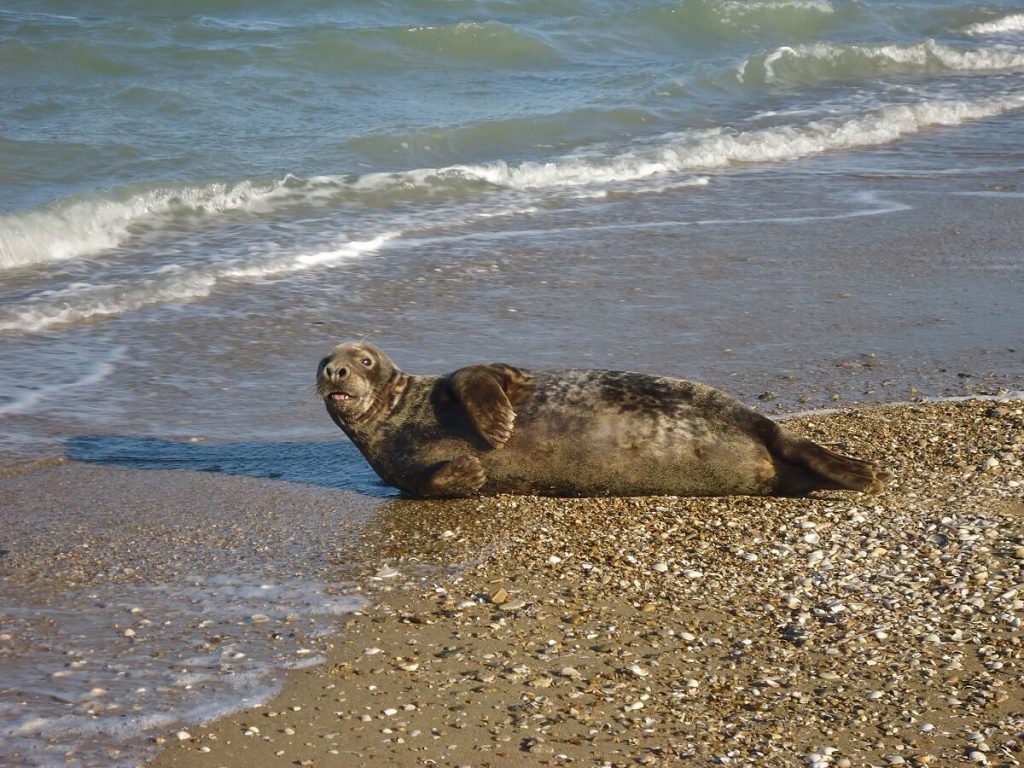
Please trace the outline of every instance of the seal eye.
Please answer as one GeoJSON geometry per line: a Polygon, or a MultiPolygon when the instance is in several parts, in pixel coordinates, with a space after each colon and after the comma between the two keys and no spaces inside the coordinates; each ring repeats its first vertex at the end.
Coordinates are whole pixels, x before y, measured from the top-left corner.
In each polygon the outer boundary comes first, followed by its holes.
{"type": "Polygon", "coordinates": [[[371,359],[367,357],[361,360],[361,363],[366,367],[372,367],[373,363],[372,359],[371,359]]]}

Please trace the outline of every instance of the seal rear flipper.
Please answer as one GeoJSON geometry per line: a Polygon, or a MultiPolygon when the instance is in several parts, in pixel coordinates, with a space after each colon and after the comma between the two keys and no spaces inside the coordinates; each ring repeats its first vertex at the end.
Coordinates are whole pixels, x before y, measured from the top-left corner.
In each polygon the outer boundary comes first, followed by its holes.
{"type": "Polygon", "coordinates": [[[861,491],[874,494],[881,492],[892,475],[869,461],[843,455],[823,447],[808,439],[795,437],[782,433],[781,438],[776,444],[778,452],[782,454],[786,466],[779,467],[779,492],[792,495],[802,495],[814,490],[846,490],[861,491]]]}
{"type": "Polygon", "coordinates": [[[461,403],[474,427],[492,448],[502,448],[511,437],[516,415],[511,404],[507,389],[512,374],[521,375],[517,370],[508,366],[494,364],[473,366],[460,369],[449,375],[447,381],[449,389],[457,400],[461,403]]]}
{"type": "Polygon", "coordinates": [[[425,498],[457,498],[475,495],[487,480],[481,462],[475,456],[465,455],[439,465],[428,470],[424,480],[413,495],[425,498]]]}

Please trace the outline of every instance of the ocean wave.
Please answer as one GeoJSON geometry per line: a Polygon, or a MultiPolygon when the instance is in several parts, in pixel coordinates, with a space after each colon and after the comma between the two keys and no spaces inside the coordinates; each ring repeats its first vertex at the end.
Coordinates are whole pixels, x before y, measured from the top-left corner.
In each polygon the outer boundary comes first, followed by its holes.
{"type": "Polygon", "coordinates": [[[317,268],[332,266],[344,261],[373,254],[402,233],[390,232],[364,241],[346,241],[334,248],[279,256],[272,255],[251,260],[244,266],[229,263],[217,266],[184,267],[176,265],[164,266],[132,281],[103,283],[76,282],[57,290],[41,291],[16,304],[0,309],[0,333],[7,331],[36,332],[49,328],[109,317],[140,310],[153,305],[184,303],[206,298],[222,280],[257,280],[317,268]]]}
{"type": "Polygon", "coordinates": [[[1014,71],[1024,69],[1024,52],[1016,48],[994,47],[971,50],[960,50],[929,40],[918,44],[869,46],[821,43],[782,47],[748,58],[739,68],[739,79],[744,83],[758,82],[771,83],[780,81],[802,83],[828,79],[843,79],[898,75],[1014,71]]]}
{"type": "Polygon", "coordinates": [[[449,170],[496,185],[520,189],[540,189],[556,187],[574,187],[613,182],[632,181],[674,172],[696,172],[721,169],[740,163],[780,162],[833,151],[878,146],[933,127],[954,126],[970,121],[993,116],[1024,107],[1023,95],[973,101],[935,100],[903,105],[889,105],[864,113],[747,131],[719,128],[666,135],[646,148],[639,148],[611,157],[576,157],[546,163],[526,162],[513,166],[501,161],[483,165],[457,167],[449,170]]]}
{"type": "Polygon", "coordinates": [[[991,21],[974,23],[964,29],[965,33],[973,35],[994,35],[1019,32],[1024,31],[1024,13],[1015,13],[991,21]]]}
{"type": "Polygon", "coordinates": [[[115,316],[139,310],[151,305],[192,301],[209,295],[217,281],[215,275],[178,268],[135,280],[129,283],[75,283],[58,290],[41,292],[18,304],[0,309],[0,332],[11,331],[36,332],[55,326],[66,325],[102,317],[115,316]]]}
{"type": "MultiPolygon", "coordinates": [[[[63,201],[43,209],[0,216],[0,270],[81,257],[122,246],[134,233],[231,214],[272,215],[305,208],[325,208],[347,202],[386,208],[399,203],[468,199],[480,201],[496,190],[513,190],[530,194],[559,194],[565,190],[627,183],[679,172],[699,173],[741,163],[778,162],[833,151],[881,145],[931,127],[948,126],[1001,114],[1024,106],[1024,95],[970,101],[936,100],[889,106],[850,115],[743,131],[725,127],[662,135],[617,152],[605,145],[545,161],[525,161],[515,164],[503,160],[387,173],[328,175],[300,178],[292,176],[273,182],[246,182],[151,190],[139,194],[63,201]]],[[[368,239],[371,251],[397,235],[393,232],[368,239]]],[[[259,269],[286,270],[294,267],[280,264],[259,269]]],[[[343,244],[339,259],[353,246],[343,244]]],[[[187,289],[194,296],[197,286],[187,289]]]]}
{"type": "Polygon", "coordinates": [[[129,237],[150,227],[211,217],[233,212],[263,214],[299,206],[325,205],[335,200],[347,177],[318,177],[304,179],[288,176],[283,179],[271,182],[214,183],[200,186],[161,187],[133,193],[129,190],[80,198],[68,198],[42,208],[0,215],[0,270],[72,259],[120,247],[129,237]]]}

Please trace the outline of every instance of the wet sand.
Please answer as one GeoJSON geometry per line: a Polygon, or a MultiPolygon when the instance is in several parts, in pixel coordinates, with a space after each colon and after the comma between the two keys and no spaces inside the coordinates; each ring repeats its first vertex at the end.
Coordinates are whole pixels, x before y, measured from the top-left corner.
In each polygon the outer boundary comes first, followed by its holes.
{"type": "Polygon", "coordinates": [[[1024,400],[1002,400],[865,408],[795,419],[792,426],[809,436],[892,468],[896,480],[879,496],[824,492],[808,499],[644,499],[568,500],[508,497],[444,503],[393,502],[356,546],[366,563],[385,564],[373,580],[375,605],[344,620],[340,634],[325,643],[326,664],[290,674],[280,695],[260,706],[206,725],[157,737],[165,748],[151,766],[528,765],[950,765],[961,762],[1017,766],[1024,757],[1024,657],[1020,629],[1024,600],[1024,400]]]}

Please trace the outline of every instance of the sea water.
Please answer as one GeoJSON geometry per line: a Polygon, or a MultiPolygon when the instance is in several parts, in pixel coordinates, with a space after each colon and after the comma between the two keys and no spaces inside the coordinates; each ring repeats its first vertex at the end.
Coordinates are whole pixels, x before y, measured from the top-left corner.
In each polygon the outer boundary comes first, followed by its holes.
{"type": "MultiPolygon", "coordinates": [[[[369,333],[407,370],[436,373],[486,358],[525,366],[631,368],[705,380],[759,404],[788,408],[1022,387],[1024,196],[1024,11],[1018,3],[822,0],[415,0],[376,2],[179,0],[14,1],[0,9],[0,456],[5,464],[58,456],[93,467],[259,479],[245,489],[269,504],[277,487],[337,490],[371,500],[385,494],[311,396],[316,362],[333,344],[369,333]]],[[[273,665],[294,661],[295,647],[269,642],[253,614],[293,613],[310,621],[359,604],[353,592],[321,601],[333,575],[316,559],[275,582],[285,550],[265,546],[257,563],[224,562],[169,543],[183,567],[59,588],[1,561],[1,760],[38,764],[106,765],[141,737],[262,697],[273,665]],[[167,621],[159,662],[122,633],[151,615],[167,621]],[[206,621],[222,622],[237,660],[208,648],[206,621]],[[182,693],[201,683],[208,712],[182,693]]],[[[32,506],[30,492],[15,488],[0,510],[18,529],[0,543],[29,541],[34,524],[59,539],[60,513],[32,506]]],[[[175,516],[121,498],[150,530],[175,516]]],[[[326,518],[353,514],[344,503],[322,508],[326,518]]],[[[148,558],[147,536],[138,536],[131,558],[148,558]]],[[[92,521],[100,502],[67,511],[92,521]]],[[[286,520],[269,528],[286,539],[286,520]]]]}

